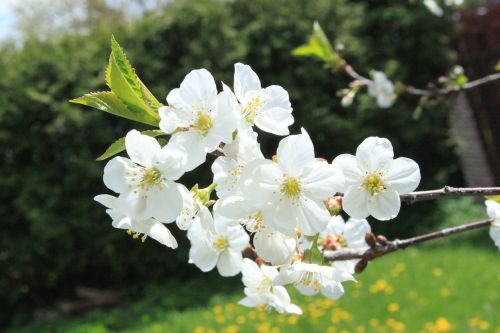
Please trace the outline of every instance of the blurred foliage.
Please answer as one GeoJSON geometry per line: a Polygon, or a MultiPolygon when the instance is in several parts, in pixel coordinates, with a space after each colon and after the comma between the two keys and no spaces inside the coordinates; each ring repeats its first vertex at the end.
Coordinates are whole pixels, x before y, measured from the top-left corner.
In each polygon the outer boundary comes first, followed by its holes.
{"type": "MultiPolygon", "coordinates": [[[[446,72],[455,57],[449,46],[453,38],[453,27],[450,21],[432,16],[421,4],[389,1],[320,0],[316,1],[287,0],[223,1],[212,0],[190,1],[175,1],[163,11],[149,13],[131,25],[118,20],[116,26],[95,28],[83,34],[55,38],[45,41],[27,40],[20,49],[5,44],[0,53],[0,150],[2,167],[0,171],[0,218],[5,231],[0,235],[0,295],[0,322],[34,307],[49,305],[61,297],[71,297],[77,284],[109,288],[119,288],[129,284],[139,287],[150,282],[160,282],[175,277],[181,281],[198,270],[186,264],[188,247],[185,236],[178,232],[179,250],[172,251],[151,241],[141,245],[123,233],[113,229],[102,207],[92,201],[94,195],[105,192],[101,177],[104,164],[95,162],[96,157],[131,128],[146,129],[134,123],[68,103],[68,99],[103,89],[110,35],[114,32],[143,81],[161,102],[191,69],[206,67],[218,79],[232,85],[233,63],[240,61],[251,65],[259,75],[264,86],[279,84],[290,92],[296,122],[291,131],[296,133],[303,125],[313,137],[317,154],[330,160],[339,153],[352,152],[367,135],[387,136],[394,144],[396,155],[413,158],[420,164],[423,177],[422,188],[434,188],[447,184],[460,185],[459,171],[449,130],[450,104],[439,101],[425,109],[418,123],[411,116],[417,102],[412,98],[401,98],[391,109],[378,109],[367,95],[348,109],[342,108],[334,92],[347,86],[349,78],[331,75],[317,62],[293,56],[292,50],[306,41],[314,20],[318,20],[328,36],[345,45],[345,56],[359,70],[367,73],[372,69],[385,70],[392,78],[419,86],[446,72]]],[[[433,214],[434,203],[423,203],[403,210],[398,221],[374,223],[374,229],[390,236],[402,237],[413,232],[415,226],[428,227],[438,222],[433,214]]],[[[197,182],[206,187],[211,180],[208,164],[183,178],[188,187],[197,182]]],[[[263,151],[269,156],[274,153],[279,138],[261,134],[263,151]]]]}

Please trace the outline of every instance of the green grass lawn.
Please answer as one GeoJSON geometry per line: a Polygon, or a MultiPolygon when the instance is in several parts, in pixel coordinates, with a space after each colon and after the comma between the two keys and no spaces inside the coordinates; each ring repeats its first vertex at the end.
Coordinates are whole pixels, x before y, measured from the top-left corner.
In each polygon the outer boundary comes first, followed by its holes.
{"type": "Polygon", "coordinates": [[[437,332],[491,332],[500,333],[500,266],[498,262],[498,252],[491,245],[487,248],[476,248],[461,244],[446,243],[439,246],[424,246],[388,255],[371,263],[365,272],[357,276],[358,283],[345,283],[346,293],[340,301],[331,301],[321,296],[313,297],[302,297],[290,287],[293,300],[305,311],[302,316],[284,315],[259,309],[251,309],[236,305],[243,293],[213,293],[213,289],[227,288],[235,280],[219,278],[186,282],[183,288],[159,287],[144,298],[128,306],[108,311],[97,311],[80,318],[59,320],[50,323],[38,322],[11,332],[50,332],[81,333],[130,332],[176,333],[191,332],[200,333],[283,332],[371,333],[382,332],[408,332],[412,333],[437,332]],[[189,307],[177,306],[180,304],[190,305],[189,307]]]}

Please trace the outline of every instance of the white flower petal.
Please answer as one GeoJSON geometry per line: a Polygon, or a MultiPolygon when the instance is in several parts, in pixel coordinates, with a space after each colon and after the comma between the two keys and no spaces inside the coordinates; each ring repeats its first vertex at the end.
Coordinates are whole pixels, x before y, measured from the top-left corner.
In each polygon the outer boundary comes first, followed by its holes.
{"type": "Polygon", "coordinates": [[[166,223],[174,221],[181,212],[183,205],[183,200],[178,188],[174,182],[168,181],[165,185],[153,187],[147,194],[147,208],[149,215],[161,221],[166,223]]]}
{"type": "Polygon", "coordinates": [[[288,94],[284,89],[278,86],[271,86],[265,89],[265,91],[268,95],[267,103],[265,103],[254,119],[255,125],[262,130],[275,135],[288,135],[289,131],[288,127],[294,123],[294,118],[292,115],[292,110],[288,94]]]}
{"type": "Polygon", "coordinates": [[[394,155],[392,144],[385,138],[373,137],[369,137],[362,142],[358,147],[356,152],[356,156],[360,165],[364,170],[369,172],[373,172],[377,171],[382,168],[393,159],[394,155]]]}
{"type": "Polygon", "coordinates": [[[179,97],[185,104],[189,105],[196,110],[209,110],[213,101],[217,95],[217,90],[214,78],[206,69],[199,69],[197,70],[193,70],[187,74],[180,86],[179,93],[179,97]]]}
{"type": "Polygon", "coordinates": [[[278,163],[281,169],[282,170],[289,175],[295,177],[299,176],[307,165],[314,162],[314,149],[313,144],[307,132],[302,127],[302,134],[296,135],[291,135],[281,140],[277,150],[277,155],[278,163]]]}
{"type": "Polygon", "coordinates": [[[248,244],[250,240],[249,236],[248,235],[243,228],[239,225],[238,226],[234,226],[228,227],[227,232],[227,234],[229,238],[229,247],[234,250],[236,251],[240,251],[241,252],[248,244]]]}
{"type": "Polygon", "coordinates": [[[296,211],[297,214],[298,224],[303,234],[307,236],[314,236],[315,234],[324,230],[327,225],[330,218],[330,214],[322,202],[317,202],[310,199],[301,200],[301,201],[296,211]]]}
{"type": "Polygon", "coordinates": [[[210,271],[216,266],[219,256],[215,251],[202,240],[199,240],[199,242],[193,245],[192,243],[189,253],[189,262],[195,264],[201,271],[206,272],[210,271]]]}
{"type": "Polygon", "coordinates": [[[259,257],[275,265],[282,265],[289,261],[295,253],[295,249],[296,243],[294,239],[290,237],[287,237],[283,234],[268,227],[266,227],[255,233],[253,240],[254,247],[259,257]]]}
{"type": "Polygon", "coordinates": [[[326,162],[315,162],[304,168],[304,170],[301,179],[301,184],[307,192],[308,197],[312,197],[316,200],[324,200],[329,196],[342,191],[344,188],[344,176],[340,169],[337,166],[329,164],[326,162]]]}
{"type": "Polygon", "coordinates": [[[363,188],[352,186],[347,189],[345,193],[342,202],[342,207],[344,211],[352,217],[358,218],[362,219],[368,217],[370,214],[367,207],[368,198],[370,197],[370,194],[363,188]]]}
{"type": "Polygon", "coordinates": [[[237,275],[241,271],[242,261],[243,260],[241,252],[236,251],[229,249],[220,254],[217,264],[217,268],[221,276],[227,277],[237,275]]]}
{"type": "Polygon", "coordinates": [[[135,171],[138,167],[130,160],[127,158],[119,157],[115,157],[108,162],[105,167],[104,170],[103,180],[106,187],[113,191],[117,193],[122,193],[128,191],[128,184],[126,179],[127,173],[135,171]]]}
{"type": "Polygon", "coordinates": [[[143,166],[148,167],[153,166],[153,162],[155,157],[160,151],[161,147],[157,140],[147,135],[143,135],[139,132],[135,130],[130,130],[127,134],[125,138],[125,144],[127,153],[132,161],[143,166]]]}
{"type": "Polygon", "coordinates": [[[197,167],[205,162],[206,158],[206,153],[200,143],[202,139],[197,131],[193,130],[183,131],[173,134],[169,142],[166,147],[169,147],[166,149],[172,149],[185,150],[187,154],[187,159],[185,167],[185,172],[190,171],[197,167]]]}
{"type": "MultiPolygon", "coordinates": [[[[332,165],[336,165],[341,168],[343,175],[344,173],[345,185],[346,188],[352,185],[357,185],[361,183],[365,171],[361,169],[360,164],[355,156],[348,154],[343,154],[338,156],[333,160],[332,165]]],[[[343,192],[346,190],[344,189],[341,191],[343,192]]]]}
{"type": "Polygon", "coordinates": [[[490,218],[496,219],[500,219],[500,203],[492,200],[487,200],[486,199],[485,204],[487,208],[487,213],[490,218]]]}
{"type": "Polygon", "coordinates": [[[252,70],[250,66],[240,63],[235,64],[234,85],[234,91],[239,101],[243,103],[243,102],[248,94],[253,91],[257,91],[261,89],[261,84],[259,79],[256,73],[252,70]]]}
{"type": "Polygon", "coordinates": [[[491,226],[489,232],[489,234],[491,238],[494,242],[496,246],[500,249],[500,222],[493,222],[491,226]]]}
{"type": "Polygon", "coordinates": [[[107,194],[102,194],[94,197],[94,200],[108,208],[116,208],[118,205],[118,198],[107,194]]]}
{"type": "Polygon", "coordinates": [[[415,190],[418,186],[420,182],[421,178],[420,172],[418,164],[414,161],[408,158],[400,157],[388,163],[386,168],[386,172],[383,176],[384,180],[389,184],[390,188],[396,191],[401,195],[406,194],[415,190]]]}
{"type": "Polygon", "coordinates": [[[176,240],[166,226],[159,222],[152,219],[149,219],[141,221],[132,220],[132,225],[130,229],[137,232],[147,235],[162,244],[173,249],[177,248],[178,245],[176,240]]]}
{"type": "Polygon", "coordinates": [[[387,189],[375,196],[371,196],[368,200],[367,208],[371,215],[375,218],[379,220],[388,220],[394,218],[398,215],[400,208],[401,204],[399,195],[395,190],[387,189]]]}
{"type": "Polygon", "coordinates": [[[260,203],[266,203],[270,197],[274,192],[278,191],[279,183],[282,177],[282,173],[276,163],[269,160],[262,159],[250,162],[246,167],[241,176],[240,180],[242,187],[243,197],[248,200],[260,203]]]}

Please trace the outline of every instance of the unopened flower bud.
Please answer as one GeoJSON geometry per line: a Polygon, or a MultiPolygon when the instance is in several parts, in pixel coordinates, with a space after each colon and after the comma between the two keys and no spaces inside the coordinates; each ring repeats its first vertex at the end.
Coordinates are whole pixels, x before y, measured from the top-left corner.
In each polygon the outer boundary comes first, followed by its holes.
{"type": "Polygon", "coordinates": [[[331,196],[324,200],[324,204],[332,216],[336,216],[339,215],[342,210],[342,197],[340,196],[331,196]]]}
{"type": "Polygon", "coordinates": [[[368,264],[368,261],[364,260],[366,259],[362,259],[356,264],[355,269],[355,273],[359,274],[359,273],[363,272],[366,268],[368,264]]]}
{"type": "Polygon", "coordinates": [[[344,107],[348,107],[352,105],[355,95],[354,91],[351,91],[341,99],[341,105],[344,107]]]}
{"type": "Polygon", "coordinates": [[[376,245],[376,239],[375,235],[371,232],[367,233],[366,232],[365,238],[365,242],[372,248],[374,248],[376,245]]]}
{"type": "Polygon", "coordinates": [[[376,237],[378,243],[384,246],[387,245],[387,239],[386,237],[382,235],[378,235],[377,238],[376,237]]]}

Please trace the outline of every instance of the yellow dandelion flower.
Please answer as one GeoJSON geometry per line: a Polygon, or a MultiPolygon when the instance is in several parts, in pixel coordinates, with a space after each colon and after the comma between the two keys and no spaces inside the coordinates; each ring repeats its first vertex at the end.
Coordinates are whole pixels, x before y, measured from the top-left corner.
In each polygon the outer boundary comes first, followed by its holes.
{"type": "Polygon", "coordinates": [[[394,313],[394,312],[398,312],[400,309],[400,308],[399,304],[395,303],[390,303],[388,306],[388,311],[394,313]]]}
{"type": "Polygon", "coordinates": [[[328,327],[327,329],[327,333],[337,333],[337,328],[335,327],[328,327]]]}
{"type": "Polygon", "coordinates": [[[237,333],[238,331],[238,326],[234,325],[232,325],[227,327],[221,332],[226,333],[237,333]]]}
{"type": "Polygon", "coordinates": [[[450,294],[450,289],[446,288],[444,288],[440,290],[440,295],[443,297],[448,297],[450,294]]]}
{"type": "Polygon", "coordinates": [[[478,327],[482,330],[488,330],[490,327],[490,323],[486,321],[481,321],[478,326],[480,326],[478,327]]]}
{"type": "Polygon", "coordinates": [[[248,314],[248,318],[253,320],[254,319],[255,319],[257,315],[255,311],[250,311],[248,314]]]}
{"type": "Polygon", "coordinates": [[[274,327],[271,329],[271,333],[280,333],[281,331],[282,330],[278,327],[274,327]]]}
{"type": "Polygon", "coordinates": [[[452,325],[451,324],[447,319],[443,317],[440,317],[436,320],[435,325],[435,329],[439,332],[447,332],[451,330],[452,329],[452,325]]]}
{"type": "Polygon", "coordinates": [[[220,305],[216,305],[215,307],[214,305],[213,312],[216,314],[221,314],[223,311],[223,309],[220,305]]]}
{"type": "Polygon", "coordinates": [[[215,317],[215,321],[219,324],[223,324],[225,321],[226,320],[224,316],[220,315],[218,315],[215,317]]]}
{"type": "Polygon", "coordinates": [[[370,319],[369,322],[370,326],[375,327],[379,326],[379,320],[374,318],[370,319]]]}
{"type": "Polygon", "coordinates": [[[289,316],[287,321],[288,323],[288,324],[292,325],[296,325],[299,319],[299,316],[297,315],[293,315],[289,316]]]}
{"type": "Polygon", "coordinates": [[[246,322],[246,318],[242,315],[239,315],[236,319],[236,323],[242,325],[240,324],[244,324],[246,322]]]}
{"type": "Polygon", "coordinates": [[[432,274],[436,277],[439,277],[443,275],[443,270],[440,268],[435,268],[432,270],[432,274]]]}
{"type": "Polygon", "coordinates": [[[193,331],[193,333],[204,333],[206,332],[204,327],[200,326],[197,326],[193,331]]]}

